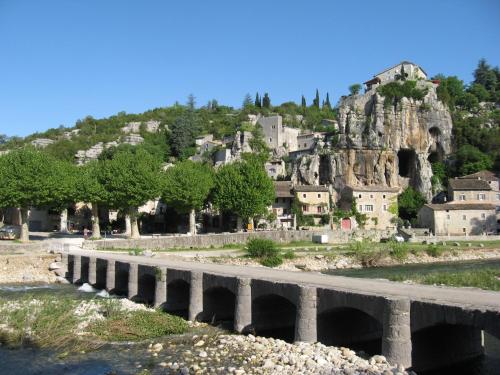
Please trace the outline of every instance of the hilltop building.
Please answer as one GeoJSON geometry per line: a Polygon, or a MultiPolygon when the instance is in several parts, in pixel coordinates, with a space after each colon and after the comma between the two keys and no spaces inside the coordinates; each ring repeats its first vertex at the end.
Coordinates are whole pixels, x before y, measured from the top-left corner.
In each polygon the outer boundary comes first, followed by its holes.
{"type": "Polygon", "coordinates": [[[403,70],[405,74],[405,79],[420,80],[418,79],[426,80],[427,76],[426,72],[418,65],[408,61],[402,61],[402,62],[384,70],[384,71],[374,75],[373,78],[365,82],[364,83],[366,91],[374,89],[380,85],[388,82],[396,80],[403,70]]]}

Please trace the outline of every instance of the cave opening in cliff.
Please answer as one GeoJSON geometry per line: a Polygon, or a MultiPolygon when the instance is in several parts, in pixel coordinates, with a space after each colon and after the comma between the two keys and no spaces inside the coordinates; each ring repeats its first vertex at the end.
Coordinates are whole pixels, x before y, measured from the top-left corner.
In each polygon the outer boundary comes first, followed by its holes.
{"type": "Polygon", "coordinates": [[[416,160],[416,154],[414,150],[406,149],[402,149],[397,154],[398,158],[399,176],[404,177],[411,177],[410,175],[415,166],[416,160]]]}
{"type": "Polygon", "coordinates": [[[320,157],[319,174],[319,184],[324,185],[324,184],[328,184],[330,180],[329,176],[330,166],[329,158],[325,155],[321,155],[320,157]]]}

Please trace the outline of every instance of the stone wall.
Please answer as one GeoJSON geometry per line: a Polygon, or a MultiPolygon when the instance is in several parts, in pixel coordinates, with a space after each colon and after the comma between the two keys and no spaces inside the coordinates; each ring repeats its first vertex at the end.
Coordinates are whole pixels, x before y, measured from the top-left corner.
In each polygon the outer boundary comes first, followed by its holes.
{"type": "Polygon", "coordinates": [[[377,242],[382,237],[387,237],[389,233],[378,231],[367,231],[359,230],[351,232],[346,232],[338,230],[320,230],[316,231],[265,231],[234,233],[213,234],[190,236],[169,236],[152,238],[128,239],[85,241],[83,247],[87,249],[130,249],[135,248],[148,249],[185,248],[197,248],[220,247],[231,244],[241,244],[246,243],[248,239],[256,237],[263,238],[267,238],[277,242],[287,243],[294,241],[312,241],[312,236],[318,234],[324,234],[328,235],[329,243],[345,243],[354,238],[369,238],[377,242]]]}

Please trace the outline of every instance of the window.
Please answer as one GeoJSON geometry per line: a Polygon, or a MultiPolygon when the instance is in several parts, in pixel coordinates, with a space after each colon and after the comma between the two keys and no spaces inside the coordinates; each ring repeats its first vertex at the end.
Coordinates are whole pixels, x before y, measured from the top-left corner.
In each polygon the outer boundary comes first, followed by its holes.
{"type": "Polygon", "coordinates": [[[496,199],[499,200],[500,200],[500,194],[496,194],[496,199]]]}
{"type": "Polygon", "coordinates": [[[362,198],[362,195],[360,194],[359,193],[358,198],[362,198]]]}
{"type": "Polygon", "coordinates": [[[302,208],[303,212],[308,212],[308,206],[307,205],[303,205],[302,208]]]}
{"type": "Polygon", "coordinates": [[[477,194],[478,201],[479,200],[485,200],[485,194],[483,193],[479,194],[477,194]]]}
{"type": "Polygon", "coordinates": [[[373,212],[373,205],[365,205],[365,211],[369,212],[373,212]]]}
{"type": "Polygon", "coordinates": [[[460,202],[461,201],[465,201],[466,199],[465,194],[461,194],[459,197],[460,202]]]}
{"type": "Polygon", "coordinates": [[[370,194],[370,198],[373,199],[373,194],[370,194]]]}
{"type": "Polygon", "coordinates": [[[468,218],[467,217],[466,215],[463,215],[462,218],[464,221],[468,218]]]}
{"type": "Polygon", "coordinates": [[[481,213],[481,218],[484,219],[486,218],[486,214],[485,213],[481,213]]]}
{"type": "Polygon", "coordinates": [[[323,211],[322,207],[320,206],[317,207],[317,212],[320,213],[324,212],[323,211]]]}
{"type": "Polygon", "coordinates": [[[321,198],[321,193],[318,193],[318,198],[321,198]]]}
{"type": "Polygon", "coordinates": [[[387,198],[386,197],[385,193],[383,196],[383,199],[387,198]]]}
{"type": "Polygon", "coordinates": [[[387,211],[387,206],[385,203],[383,206],[383,210],[386,211],[387,211]]]}
{"type": "Polygon", "coordinates": [[[276,198],[275,201],[275,203],[279,203],[279,198],[276,198]]]}
{"type": "Polygon", "coordinates": [[[466,228],[462,228],[463,233],[466,233],[466,228]]]}
{"type": "Polygon", "coordinates": [[[363,206],[361,205],[359,205],[359,212],[362,212],[363,210],[363,206]]]}
{"type": "Polygon", "coordinates": [[[448,213],[447,218],[449,221],[450,219],[450,215],[448,213]]]}
{"type": "Polygon", "coordinates": [[[303,198],[306,198],[306,194],[304,192],[302,195],[303,198]]]}
{"type": "Polygon", "coordinates": [[[272,138],[269,138],[269,142],[272,142],[272,138]]]}
{"type": "Polygon", "coordinates": [[[307,143],[304,143],[304,147],[307,147],[307,143]]]}

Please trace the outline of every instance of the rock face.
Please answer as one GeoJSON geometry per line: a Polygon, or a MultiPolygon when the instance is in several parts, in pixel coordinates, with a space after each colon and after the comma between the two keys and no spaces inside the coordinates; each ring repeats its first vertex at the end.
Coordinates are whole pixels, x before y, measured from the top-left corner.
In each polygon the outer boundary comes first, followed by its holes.
{"type": "Polygon", "coordinates": [[[379,185],[404,188],[410,185],[430,199],[432,195],[431,179],[432,175],[431,162],[439,160],[451,152],[451,143],[452,121],[449,111],[437,98],[435,87],[431,82],[419,81],[417,87],[429,90],[422,101],[404,98],[396,105],[384,105],[384,98],[373,89],[363,94],[343,98],[339,105],[339,138],[336,146],[327,145],[322,149],[309,155],[305,155],[295,161],[292,167],[292,178],[295,183],[312,184],[331,184],[338,191],[347,184],[356,185],[379,185]]]}

